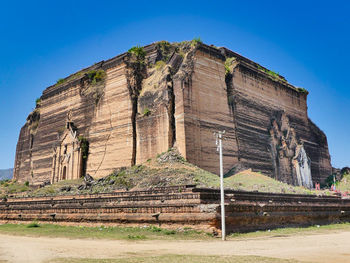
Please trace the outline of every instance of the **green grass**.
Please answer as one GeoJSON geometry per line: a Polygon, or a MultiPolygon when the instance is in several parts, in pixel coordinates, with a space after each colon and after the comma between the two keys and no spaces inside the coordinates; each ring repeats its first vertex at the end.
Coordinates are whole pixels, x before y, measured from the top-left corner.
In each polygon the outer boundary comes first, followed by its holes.
{"type": "Polygon", "coordinates": [[[29,184],[23,183],[25,184],[17,183],[16,181],[6,180],[4,181],[0,181],[0,198],[3,198],[9,195],[17,193],[22,193],[30,190],[29,184]]]}
{"type": "Polygon", "coordinates": [[[67,258],[59,258],[48,262],[57,263],[64,263],[68,262],[75,263],[98,263],[137,263],[141,262],[146,263],[161,263],[165,262],[170,263],[205,263],[209,262],[214,263],[250,263],[254,262],[267,263],[279,263],[277,262],[286,263],[290,263],[298,261],[256,256],[211,256],[189,255],[171,255],[149,256],[144,256],[140,254],[137,254],[132,256],[124,257],[113,259],[107,259],[67,258]]]}
{"type": "Polygon", "coordinates": [[[27,224],[6,224],[0,225],[0,233],[5,234],[31,236],[37,237],[40,236],[53,237],[80,238],[110,239],[123,240],[207,240],[212,238],[211,236],[204,232],[191,229],[171,230],[153,226],[137,227],[118,227],[98,226],[94,227],[80,226],[64,226],[53,224],[41,224],[34,222],[27,224]]]}
{"type": "Polygon", "coordinates": [[[273,237],[275,237],[297,235],[318,234],[322,233],[338,231],[350,231],[350,223],[338,223],[340,224],[318,225],[307,227],[299,227],[295,228],[291,227],[285,228],[280,228],[272,230],[262,231],[258,231],[246,233],[235,233],[228,235],[228,239],[235,239],[239,238],[244,239],[250,238],[273,237]]]}
{"type": "MultiPolygon", "coordinates": [[[[60,189],[65,186],[70,186],[74,189],[80,185],[83,181],[83,179],[77,179],[75,180],[68,180],[60,181],[54,184],[48,185],[42,188],[40,188],[29,193],[28,195],[31,196],[47,196],[60,194],[60,189]]],[[[68,194],[75,194],[79,192],[72,190],[74,191],[68,192],[68,194]]],[[[67,192],[61,192],[61,194],[65,193],[67,194],[67,192]]]]}
{"type": "MultiPolygon", "coordinates": [[[[213,237],[211,234],[189,228],[184,228],[175,230],[162,228],[154,226],[134,227],[116,227],[98,226],[94,227],[80,226],[64,226],[53,224],[42,224],[37,222],[33,222],[28,224],[4,224],[0,225],[0,233],[5,234],[25,236],[32,236],[37,237],[41,236],[50,237],[59,237],[83,239],[85,238],[123,240],[203,240],[216,240],[220,237],[213,237]]],[[[343,223],[341,224],[334,224],[319,226],[314,226],[302,228],[281,228],[269,231],[258,231],[247,233],[236,233],[228,235],[226,239],[231,240],[257,238],[275,237],[295,235],[318,234],[322,233],[340,231],[350,231],[350,223],[343,223]]]]}
{"type": "MultiPolygon", "coordinates": [[[[317,194],[317,192],[308,189],[303,187],[298,187],[287,184],[276,180],[270,177],[264,175],[260,173],[249,171],[248,170],[234,175],[229,176],[224,178],[224,182],[225,188],[230,188],[235,190],[252,191],[265,192],[278,193],[301,194],[317,194]]],[[[202,186],[212,187],[219,188],[220,184],[219,177],[209,172],[205,171],[201,169],[196,169],[194,175],[194,181],[202,186]]]]}
{"type": "MultiPolygon", "coordinates": [[[[89,189],[78,190],[78,186],[83,183],[83,179],[73,180],[65,180],[43,187],[39,189],[30,191],[30,187],[9,181],[0,183],[0,193],[4,195],[11,193],[28,191],[25,195],[32,196],[45,196],[66,195],[83,194],[106,193],[118,190],[148,189],[156,187],[172,186],[194,184],[200,187],[219,188],[220,181],[218,176],[202,169],[188,162],[180,155],[171,151],[160,154],[154,159],[150,159],[143,165],[138,165],[131,167],[117,169],[103,180],[95,184],[89,189]],[[62,191],[61,189],[66,186],[70,186],[70,191],[62,191]]],[[[263,174],[248,170],[232,175],[227,175],[224,179],[225,188],[229,188],[235,190],[293,194],[317,194],[330,195],[330,191],[312,191],[303,187],[296,187],[276,180],[263,174]]],[[[350,182],[350,177],[348,181],[344,181],[340,187],[350,187],[347,182],[350,182]]]]}
{"type": "Polygon", "coordinates": [[[287,82],[286,79],[285,79],[280,75],[278,75],[280,74],[273,71],[263,67],[259,65],[257,65],[257,66],[259,70],[264,72],[269,75],[272,79],[283,82],[287,82]]]}

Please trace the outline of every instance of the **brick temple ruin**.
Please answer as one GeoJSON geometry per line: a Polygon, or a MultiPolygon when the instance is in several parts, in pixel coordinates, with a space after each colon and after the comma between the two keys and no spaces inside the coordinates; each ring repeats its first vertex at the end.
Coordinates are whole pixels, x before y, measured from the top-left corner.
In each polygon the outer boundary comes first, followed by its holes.
{"type": "Polygon", "coordinates": [[[219,130],[226,130],[226,139],[224,143],[224,172],[245,167],[290,184],[309,186],[314,182],[323,182],[332,172],[326,135],[307,117],[307,91],[289,84],[283,77],[236,53],[223,47],[218,48],[194,41],[190,42],[172,43],[162,41],[140,48],[136,47],[127,52],[78,72],[45,89],[34,111],[29,115],[25,124],[21,129],[17,146],[13,178],[21,182],[27,181],[34,185],[68,179],[78,178],[87,173],[96,178],[108,176],[115,168],[140,164],[175,145],[188,161],[210,172],[219,173],[218,158],[213,133],[219,130]]]}
{"type": "MultiPolygon", "coordinates": [[[[154,225],[169,228],[189,227],[219,234],[221,230],[220,197],[220,192],[216,189],[197,188],[193,186],[174,186],[132,191],[121,191],[108,193],[56,196],[28,197],[11,198],[0,200],[0,222],[7,223],[36,221],[49,223],[81,225],[85,224],[92,225],[128,225],[137,226],[154,225]]],[[[311,226],[309,225],[350,222],[350,200],[335,196],[326,196],[245,192],[225,190],[225,199],[226,229],[228,233],[272,229],[280,227],[311,226]]]]}

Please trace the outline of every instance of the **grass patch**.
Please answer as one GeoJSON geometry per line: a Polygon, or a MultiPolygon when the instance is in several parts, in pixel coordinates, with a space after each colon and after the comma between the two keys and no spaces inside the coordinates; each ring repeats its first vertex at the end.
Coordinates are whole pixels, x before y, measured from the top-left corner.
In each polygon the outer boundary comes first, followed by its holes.
{"type": "Polygon", "coordinates": [[[299,88],[301,87],[297,88],[298,92],[306,94],[310,94],[309,93],[305,88],[299,88]]]}
{"type": "Polygon", "coordinates": [[[151,110],[147,108],[145,108],[143,112],[144,117],[145,116],[149,116],[151,114],[151,110]]]}
{"type": "Polygon", "coordinates": [[[257,65],[258,69],[263,72],[264,72],[269,75],[272,79],[286,83],[287,82],[286,79],[277,73],[273,71],[259,65],[257,65]]]}
{"type": "MultiPolygon", "coordinates": [[[[64,226],[52,224],[40,224],[34,221],[34,222],[27,224],[6,224],[0,225],[0,233],[3,234],[40,237],[40,236],[53,237],[75,238],[82,239],[86,238],[120,240],[205,240],[217,240],[218,238],[208,233],[188,228],[176,229],[167,229],[154,226],[134,227],[124,227],[118,226],[114,227],[102,226],[91,227],[83,226],[64,226]]],[[[297,235],[305,235],[316,234],[339,231],[350,231],[350,223],[343,223],[341,224],[334,224],[318,226],[319,225],[302,228],[282,228],[264,231],[258,231],[246,233],[234,233],[227,236],[228,240],[274,237],[297,235]]]]}
{"type": "Polygon", "coordinates": [[[280,228],[272,230],[260,231],[251,232],[247,233],[235,233],[228,235],[228,239],[230,240],[239,238],[243,239],[250,238],[275,237],[283,236],[300,235],[315,234],[319,234],[328,232],[341,231],[350,231],[350,223],[340,223],[338,224],[320,225],[316,225],[308,227],[299,227],[295,228],[291,227],[285,228],[280,228]]]}
{"type": "Polygon", "coordinates": [[[65,83],[65,79],[61,78],[57,80],[56,83],[58,85],[65,83]]]}
{"type": "Polygon", "coordinates": [[[31,223],[26,226],[28,228],[35,228],[40,227],[39,223],[38,223],[34,221],[34,222],[31,223]]]}
{"type": "Polygon", "coordinates": [[[30,236],[39,237],[37,236],[56,237],[77,238],[82,239],[87,238],[121,240],[207,240],[212,238],[203,232],[190,229],[182,229],[172,230],[153,226],[135,227],[121,227],[117,226],[113,227],[107,226],[98,226],[94,227],[80,226],[64,226],[53,224],[40,224],[36,222],[33,222],[29,224],[6,224],[0,225],[0,233],[5,234],[30,236]]]}
{"type": "Polygon", "coordinates": [[[134,55],[137,59],[138,60],[143,61],[145,59],[146,55],[146,53],[143,47],[141,46],[135,46],[131,48],[127,51],[132,55],[134,55]]]}
{"type": "Polygon", "coordinates": [[[218,255],[212,256],[190,255],[171,255],[149,256],[144,256],[140,254],[137,254],[130,257],[124,257],[113,259],[95,259],[67,258],[62,258],[56,259],[49,262],[56,263],[64,263],[68,262],[75,263],[80,263],[84,262],[89,263],[136,263],[140,262],[147,263],[161,263],[165,262],[170,263],[205,263],[209,262],[214,263],[250,263],[254,262],[267,263],[273,263],[278,262],[283,263],[287,263],[298,262],[294,260],[279,259],[267,257],[253,256],[222,256],[218,255]]]}
{"type": "Polygon", "coordinates": [[[133,240],[142,240],[146,239],[146,236],[144,235],[130,235],[130,233],[127,237],[128,239],[133,240]]]}
{"type": "Polygon", "coordinates": [[[10,196],[14,194],[18,194],[26,192],[30,190],[31,190],[29,183],[25,182],[24,184],[18,183],[16,181],[8,180],[3,180],[5,181],[0,181],[0,198],[4,198],[8,196],[10,196]]]}
{"type": "MultiPolygon", "coordinates": [[[[89,188],[82,188],[78,189],[83,183],[82,179],[74,180],[65,180],[25,193],[29,196],[44,196],[67,195],[82,194],[105,193],[112,192],[118,190],[127,190],[148,189],[156,187],[161,187],[194,184],[200,187],[219,188],[220,184],[220,180],[218,176],[202,169],[188,162],[174,149],[173,149],[158,155],[155,159],[150,159],[142,165],[138,165],[131,167],[118,168],[108,176],[95,181],[89,188]]],[[[289,185],[259,173],[247,170],[233,175],[227,175],[224,179],[225,188],[244,191],[252,191],[278,193],[299,194],[330,195],[329,190],[317,191],[312,191],[306,188],[289,185]]],[[[15,184],[10,181],[6,181],[0,187],[0,191],[5,188],[7,192],[26,191],[30,189],[28,186],[15,184]]],[[[343,188],[350,187],[345,181],[342,185],[343,188]]],[[[346,182],[350,182],[349,178],[346,182]]]]}

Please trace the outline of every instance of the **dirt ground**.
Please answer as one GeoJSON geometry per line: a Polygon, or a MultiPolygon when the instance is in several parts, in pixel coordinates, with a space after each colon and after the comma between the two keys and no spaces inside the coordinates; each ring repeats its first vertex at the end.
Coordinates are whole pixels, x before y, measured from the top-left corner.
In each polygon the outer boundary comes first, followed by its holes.
{"type": "Polygon", "coordinates": [[[114,258],[133,253],[141,254],[145,256],[153,256],[167,254],[217,255],[253,255],[313,262],[350,262],[350,231],[322,234],[270,237],[247,239],[239,239],[232,241],[221,242],[220,240],[210,241],[130,241],[108,240],[53,238],[0,235],[0,261],[11,262],[44,262],[56,258],[114,258]]]}

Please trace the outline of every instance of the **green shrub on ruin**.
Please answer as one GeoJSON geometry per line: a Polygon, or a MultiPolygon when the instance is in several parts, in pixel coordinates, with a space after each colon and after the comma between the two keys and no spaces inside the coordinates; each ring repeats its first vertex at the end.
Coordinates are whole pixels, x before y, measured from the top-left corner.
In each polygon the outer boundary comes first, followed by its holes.
{"type": "Polygon", "coordinates": [[[87,72],[86,75],[91,85],[95,85],[104,81],[106,76],[106,74],[104,70],[100,69],[98,70],[92,70],[87,72]]]}
{"type": "Polygon", "coordinates": [[[57,80],[56,84],[59,85],[64,83],[65,81],[65,79],[61,78],[57,80]]]}
{"type": "Polygon", "coordinates": [[[199,44],[203,43],[200,37],[195,37],[197,38],[192,39],[191,43],[191,47],[194,47],[198,45],[199,44]]]}
{"type": "Polygon", "coordinates": [[[257,67],[260,71],[264,72],[269,75],[272,79],[277,80],[275,81],[288,82],[283,78],[285,77],[283,77],[277,73],[273,71],[263,67],[259,65],[257,65],[257,67]]]}
{"type": "Polygon", "coordinates": [[[225,74],[228,75],[226,74],[231,74],[232,66],[233,62],[237,59],[234,57],[229,57],[231,58],[227,58],[224,64],[225,68],[225,74]]]}
{"type": "Polygon", "coordinates": [[[164,62],[167,62],[172,54],[174,50],[173,46],[167,41],[161,41],[157,42],[158,49],[159,49],[162,56],[161,60],[164,62]]]}
{"type": "Polygon", "coordinates": [[[81,152],[82,156],[83,159],[87,159],[89,152],[89,143],[88,141],[84,136],[80,135],[79,137],[78,135],[78,140],[80,143],[81,152]]]}
{"type": "Polygon", "coordinates": [[[104,93],[106,74],[106,72],[102,69],[98,69],[100,70],[91,70],[85,73],[85,77],[87,81],[87,89],[84,90],[83,93],[85,96],[89,96],[90,97],[95,101],[95,105],[97,105],[104,93]]]}
{"type": "Polygon", "coordinates": [[[146,53],[143,47],[139,46],[135,46],[131,48],[128,51],[129,54],[134,55],[137,61],[144,61],[146,56],[146,53]]]}
{"type": "Polygon", "coordinates": [[[37,98],[35,104],[36,102],[36,108],[38,108],[41,104],[41,98],[37,98]]]}
{"type": "Polygon", "coordinates": [[[149,116],[151,113],[150,109],[146,108],[145,108],[143,112],[144,117],[145,116],[149,116]]]}
{"type": "Polygon", "coordinates": [[[299,88],[301,87],[297,88],[298,92],[306,94],[308,94],[308,91],[304,88],[299,88]]]}

